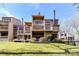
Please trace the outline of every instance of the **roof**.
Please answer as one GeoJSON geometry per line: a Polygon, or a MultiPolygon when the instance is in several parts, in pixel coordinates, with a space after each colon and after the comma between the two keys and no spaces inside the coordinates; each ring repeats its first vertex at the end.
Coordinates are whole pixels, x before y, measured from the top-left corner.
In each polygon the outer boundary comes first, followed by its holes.
{"type": "Polygon", "coordinates": [[[32,26],[32,22],[25,22],[25,25],[32,26]]]}
{"type": "Polygon", "coordinates": [[[38,15],[32,15],[33,20],[38,20],[36,19],[40,20],[44,20],[44,16],[38,15]]]}

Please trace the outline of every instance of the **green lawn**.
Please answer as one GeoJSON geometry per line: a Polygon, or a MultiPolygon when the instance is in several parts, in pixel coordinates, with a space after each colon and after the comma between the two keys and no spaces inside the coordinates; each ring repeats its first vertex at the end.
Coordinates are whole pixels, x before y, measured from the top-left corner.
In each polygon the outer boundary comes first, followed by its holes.
{"type": "Polygon", "coordinates": [[[67,56],[65,55],[69,56],[70,54],[70,56],[74,55],[75,56],[79,55],[79,47],[75,46],[68,45],[59,43],[29,43],[15,42],[0,42],[0,54],[1,52],[0,56],[67,56]],[[34,53],[35,53],[35,54],[34,55],[34,53]],[[36,55],[36,53],[37,53],[37,54],[36,55]],[[39,53],[39,54],[38,55],[38,53],[39,53]]]}

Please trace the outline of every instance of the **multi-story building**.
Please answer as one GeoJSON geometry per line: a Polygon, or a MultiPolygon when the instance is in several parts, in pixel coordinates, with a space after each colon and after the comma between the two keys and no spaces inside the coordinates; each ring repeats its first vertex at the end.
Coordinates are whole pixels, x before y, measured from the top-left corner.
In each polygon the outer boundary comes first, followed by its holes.
{"type": "Polygon", "coordinates": [[[17,34],[18,35],[18,39],[14,40],[15,41],[31,41],[34,37],[36,41],[40,41],[41,38],[44,38],[46,40],[48,36],[52,35],[50,36],[53,38],[49,41],[51,41],[56,38],[58,37],[59,28],[58,19],[45,19],[43,15],[42,17],[39,13],[39,15],[33,15],[32,18],[32,22],[26,22],[22,25],[24,26],[20,28],[20,26],[17,34]],[[21,30],[21,28],[22,28],[22,29],[21,30]]]}
{"type": "Polygon", "coordinates": [[[36,41],[39,41],[40,39],[40,38],[44,37],[45,40],[47,37],[51,35],[52,36],[52,40],[51,41],[56,38],[57,38],[59,30],[59,28],[58,19],[53,19],[55,20],[51,19],[44,19],[44,16],[38,15],[33,15],[32,18],[33,18],[32,29],[32,38],[36,38],[36,41]]]}
{"type": "Polygon", "coordinates": [[[0,41],[12,41],[15,37],[16,39],[17,34],[16,36],[17,31],[16,26],[21,24],[21,21],[13,17],[1,17],[0,24],[0,41]]]}
{"type": "Polygon", "coordinates": [[[26,42],[27,41],[32,41],[30,40],[35,39],[36,42],[37,40],[37,42],[41,40],[43,38],[46,40],[50,40],[48,38],[50,35],[52,39],[49,41],[53,41],[52,40],[57,38],[58,36],[59,28],[58,19],[53,18],[55,19],[45,19],[44,16],[43,16],[39,14],[37,15],[33,15],[32,18],[32,22],[24,22],[24,23],[17,19],[13,17],[2,17],[0,21],[0,41],[22,41],[26,42]]]}

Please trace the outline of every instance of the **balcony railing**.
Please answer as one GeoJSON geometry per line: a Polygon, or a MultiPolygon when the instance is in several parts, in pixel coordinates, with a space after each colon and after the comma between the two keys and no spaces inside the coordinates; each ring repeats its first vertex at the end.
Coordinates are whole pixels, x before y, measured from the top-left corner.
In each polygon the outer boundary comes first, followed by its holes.
{"type": "Polygon", "coordinates": [[[53,24],[58,25],[58,19],[53,20],[52,18],[52,20],[48,19],[50,20],[45,20],[45,24],[53,24]]]}
{"type": "Polygon", "coordinates": [[[33,27],[27,26],[25,27],[24,28],[24,33],[26,34],[27,33],[31,33],[32,29],[31,28],[33,27]]]}
{"type": "Polygon", "coordinates": [[[59,27],[53,27],[54,32],[55,31],[59,31],[59,27]]]}
{"type": "Polygon", "coordinates": [[[17,35],[23,34],[23,30],[17,30],[17,35]]]}
{"type": "Polygon", "coordinates": [[[33,31],[40,31],[44,30],[44,26],[42,25],[34,25],[33,27],[33,31]]]}
{"type": "Polygon", "coordinates": [[[45,31],[59,31],[59,27],[45,27],[45,31]]]}
{"type": "Polygon", "coordinates": [[[40,23],[40,25],[44,23],[44,21],[39,20],[35,20],[34,19],[33,24],[35,24],[39,25],[40,23]]]}
{"type": "Polygon", "coordinates": [[[0,26],[0,30],[8,30],[8,26],[0,26]]]}
{"type": "Polygon", "coordinates": [[[31,31],[29,30],[25,30],[24,34],[31,34],[31,31]]]}

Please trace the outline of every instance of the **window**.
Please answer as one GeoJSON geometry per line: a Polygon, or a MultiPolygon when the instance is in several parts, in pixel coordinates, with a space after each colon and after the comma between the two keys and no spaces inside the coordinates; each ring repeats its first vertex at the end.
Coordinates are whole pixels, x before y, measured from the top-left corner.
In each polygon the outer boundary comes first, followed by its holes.
{"type": "Polygon", "coordinates": [[[28,38],[29,40],[31,36],[29,34],[28,38]]]}
{"type": "Polygon", "coordinates": [[[8,32],[1,32],[1,36],[8,36],[8,32]]]}
{"type": "Polygon", "coordinates": [[[64,34],[61,34],[62,37],[64,34]]]}
{"type": "Polygon", "coordinates": [[[47,30],[50,30],[50,26],[45,26],[46,31],[47,30]]]}
{"type": "Polygon", "coordinates": [[[33,23],[36,24],[43,24],[43,21],[38,20],[34,20],[33,23]]]}
{"type": "Polygon", "coordinates": [[[27,35],[24,36],[26,41],[27,38],[27,35]]]}
{"type": "Polygon", "coordinates": [[[2,20],[8,22],[12,21],[11,20],[11,18],[7,17],[3,17],[2,20]]]}

